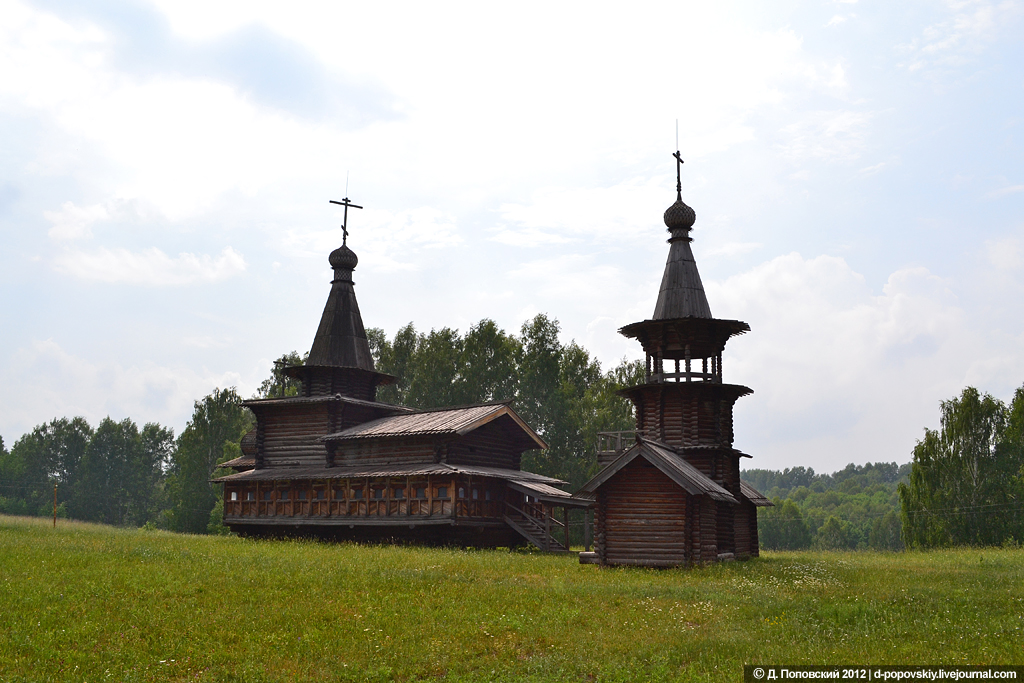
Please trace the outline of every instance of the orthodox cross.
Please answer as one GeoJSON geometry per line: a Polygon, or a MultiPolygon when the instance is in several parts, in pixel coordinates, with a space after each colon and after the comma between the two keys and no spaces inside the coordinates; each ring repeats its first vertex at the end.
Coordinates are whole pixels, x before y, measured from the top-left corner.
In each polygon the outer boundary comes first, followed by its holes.
{"type": "Polygon", "coordinates": [[[347,228],[347,212],[349,207],[360,209],[364,207],[351,203],[349,199],[346,197],[341,201],[329,200],[330,203],[344,206],[344,212],[342,228],[343,232],[343,245],[345,245],[347,241],[347,237],[348,233],[347,228]]]}
{"type": "Polygon", "coordinates": [[[681,153],[677,150],[673,155],[677,162],[677,197],[681,200],[681,166],[684,162],[681,158],[681,153]]]}

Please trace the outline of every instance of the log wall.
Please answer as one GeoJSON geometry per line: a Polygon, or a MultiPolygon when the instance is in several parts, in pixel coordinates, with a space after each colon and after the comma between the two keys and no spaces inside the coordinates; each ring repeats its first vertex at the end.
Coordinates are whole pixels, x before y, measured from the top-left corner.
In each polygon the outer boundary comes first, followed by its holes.
{"type": "Polygon", "coordinates": [[[687,522],[687,502],[688,494],[655,467],[642,458],[636,458],[599,488],[595,524],[595,546],[602,564],[625,565],[667,566],[684,564],[688,561],[687,522]]]}
{"type": "Polygon", "coordinates": [[[517,439],[511,431],[512,427],[518,432],[519,428],[510,418],[502,417],[478,428],[458,440],[448,444],[446,463],[520,470],[521,453],[516,446],[517,439]]]}
{"type": "Polygon", "coordinates": [[[260,417],[258,441],[261,452],[262,465],[266,467],[297,466],[317,466],[326,464],[327,450],[319,438],[329,432],[331,427],[329,404],[319,403],[277,407],[272,411],[267,411],[260,417]]]}

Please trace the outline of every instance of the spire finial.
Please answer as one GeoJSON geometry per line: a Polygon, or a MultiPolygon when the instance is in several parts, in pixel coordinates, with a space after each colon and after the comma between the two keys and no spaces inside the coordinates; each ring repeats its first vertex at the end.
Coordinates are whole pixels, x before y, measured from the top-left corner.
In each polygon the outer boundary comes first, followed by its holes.
{"type": "Polygon", "coordinates": [[[330,203],[344,206],[343,224],[341,226],[343,233],[343,246],[346,246],[348,233],[347,228],[347,211],[350,206],[361,210],[363,207],[350,202],[349,198],[347,196],[341,201],[329,200],[330,203]]]}
{"type": "Polygon", "coordinates": [[[681,167],[684,162],[681,158],[680,152],[677,148],[677,151],[673,155],[677,162],[677,200],[681,202],[681,167]]]}

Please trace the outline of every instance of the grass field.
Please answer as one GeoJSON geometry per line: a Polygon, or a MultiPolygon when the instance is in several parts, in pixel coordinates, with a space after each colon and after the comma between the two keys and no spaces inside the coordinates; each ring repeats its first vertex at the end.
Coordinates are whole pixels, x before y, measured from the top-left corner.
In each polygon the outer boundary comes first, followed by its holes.
{"type": "Polygon", "coordinates": [[[0,681],[125,681],[206,680],[247,681],[340,680],[555,680],[560,681],[741,680],[743,663],[909,663],[1024,664],[1024,551],[994,549],[895,554],[855,553],[769,553],[760,559],[693,570],[604,569],[577,564],[575,557],[516,552],[358,546],[176,535],[60,521],[55,531],[46,520],[0,517],[0,681]]]}

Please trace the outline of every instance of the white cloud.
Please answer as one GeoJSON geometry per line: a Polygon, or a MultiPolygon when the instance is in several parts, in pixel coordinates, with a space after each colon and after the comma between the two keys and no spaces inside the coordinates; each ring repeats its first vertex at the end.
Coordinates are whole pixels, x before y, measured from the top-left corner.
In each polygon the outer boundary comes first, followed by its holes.
{"type": "Polygon", "coordinates": [[[86,207],[77,207],[73,202],[64,202],[61,211],[45,211],[43,216],[53,224],[48,233],[49,237],[55,241],[60,242],[92,237],[90,226],[94,223],[109,218],[107,207],[98,204],[86,207]]]}
{"type": "Polygon", "coordinates": [[[921,35],[908,42],[897,46],[897,52],[907,55],[910,60],[903,65],[910,71],[946,71],[964,66],[970,62],[992,42],[1001,28],[1009,25],[1011,17],[1019,11],[1015,3],[1008,0],[997,3],[980,0],[951,0],[946,3],[949,13],[946,18],[922,28],[921,35]]]}
{"type": "Polygon", "coordinates": [[[793,160],[849,161],[859,157],[864,147],[868,124],[873,117],[873,113],[848,110],[837,111],[814,111],[806,113],[801,120],[783,128],[782,133],[787,140],[780,145],[780,152],[793,160]]]}
{"type": "Polygon", "coordinates": [[[18,394],[7,392],[0,398],[0,409],[4,414],[4,429],[27,431],[35,425],[57,417],[82,415],[93,425],[108,415],[116,419],[131,418],[139,424],[154,421],[181,429],[191,414],[193,402],[217,387],[237,386],[245,394],[251,387],[242,387],[242,377],[236,372],[213,373],[189,367],[168,367],[149,362],[133,364],[87,360],[68,352],[53,340],[36,340],[15,353],[0,371],[3,386],[32,385],[32,391],[18,394]]]}
{"type": "Polygon", "coordinates": [[[1016,193],[1024,192],[1024,184],[1009,186],[992,191],[986,194],[986,198],[997,198],[1016,193]]]}
{"type": "Polygon", "coordinates": [[[838,25],[847,21],[847,17],[840,15],[835,15],[827,22],[826,26],[834,26],[838,25]]]}
{"type": "Polygon", "coordinates": [[[987,382],[1021,362],[1004,358],[1001,368],[988,367],[980,360],[999,355],[967,325],[968,316],[944,281],[920,267],[893,272],[880,294],[873,294],[863,278],[841,258],[822,256],[807,260],[796,253],[779,257],[720,283],[709,283],[706,290],[718,316],[749,321],[753,331],[730,342],[724,367],[728,380],[752,386],[756,395],[740,401],[737,408],[738,447],[764,459],[750,466],[775,467],[800,464],[827,471],[847,463],[874,460],[906,462],[923,427],[935,424],[938,402],[958,392],[968,382],[987,382]]]}
{"type": "Polygon", "coordinates": [[[177,286],[220,281],[240,274],[246,270],[245,258],[230,247],[226,247],[217,258],[204,254],[181,253],[175,258],[171,258],[158,248],[153,247],[142,251],[134,252],[121,248],[101,248],[89,251],[71,250],[63,252],[54,259],[55,266],[60,271],[81,279],[100,282],[153,286],[177,286]]]}

